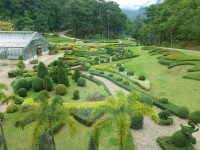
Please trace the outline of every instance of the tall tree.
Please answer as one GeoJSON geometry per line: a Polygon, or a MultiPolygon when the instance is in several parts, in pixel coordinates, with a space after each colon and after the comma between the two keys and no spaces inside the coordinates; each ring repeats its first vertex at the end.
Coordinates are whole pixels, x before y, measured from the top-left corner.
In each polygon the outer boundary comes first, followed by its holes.
{"type": "Polygon", "coordinates": [[[38,66],[37,75],[37,77],[44,79],[45,76],[48,75],[48,71],[44,63],[42,62],[40,62],[38,66]]]}

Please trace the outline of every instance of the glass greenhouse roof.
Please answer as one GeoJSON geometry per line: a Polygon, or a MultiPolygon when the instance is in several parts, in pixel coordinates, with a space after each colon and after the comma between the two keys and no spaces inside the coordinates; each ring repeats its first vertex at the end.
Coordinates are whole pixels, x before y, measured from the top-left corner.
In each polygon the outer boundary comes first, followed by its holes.
{"type": "Polygon", "coordinates": [[[44,38],[38,33],[33,31],[0,31],[0,48],[23,48],[27,47],[32,40],[40,38],[44,38]]]}

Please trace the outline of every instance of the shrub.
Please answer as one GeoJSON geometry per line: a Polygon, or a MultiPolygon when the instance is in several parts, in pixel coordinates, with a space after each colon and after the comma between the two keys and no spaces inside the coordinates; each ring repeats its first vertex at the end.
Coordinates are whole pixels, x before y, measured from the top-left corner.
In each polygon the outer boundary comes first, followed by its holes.
{"type": "Polygon", "coordinates": [[[108,77],[113,77],[113,74],[109,74],[108,77]]]}
{"type": "Polygon", "coordinates": [[[9,78],[17,77],[17,73],[14,71],[9,71],[8,74],[9,78]]]}
{"type": "Polygon", "coordinates": [[[171,140],[174,145],[181,148],[181,147],[185,147],[186,146],[187,138],[186,139],[184,133],[180,132],[182,131],[178,131],[176,132],[172,135],[172,136],[171,140]]]}
{"type": "Polygon", "coordinates": [[[123,78],[117,78],[116,81],[123,81],[123,78]]]}
{"type": "Polygon", "coordinates": [[[184,119],[187,119],[189,115],[189,111],[188,108],[184,107],[180,107],[182,108],[179,108],[178,112],[179,116],[180,117],[184,119]]]}
{"type": "Polygon", "coordinates": [[[161,98],[160,97],[159,102],[164,104],[168,104],[169,102],[167,98],[161,98]]]}
{"type": "Polygon", "coordinates": [[[58,74],[58,83],[60,84],[64,84],[67,88],[69,85],[69,81],[66,71],[62,66],[60,69],[59,67],[58,74]]]}
{"type": "Polygon", "coordinates": [[[124,81],[123,84],[125,85],[129,85],[129,81],[124,81]]]}
{"type": "Polygon", "coordinates": [[[12,98],[15,104],[22,104],[24,100],[23,98],[15,95],[13,96],[12,97],[12,98]]]}
{"type": "Polygon", "coordinates": [[[123,66],[120,66],[118,69],[118,71],[122,72],[126,70],[125,69],[123,66]]]}
{"type": "Polygon", "coordinates": [[[87,86],[86,85],[86,80],[84,78],[80,77],[77,81],[77,85],[81,87],[87,86]]]}
{"type": "Polygon", "coordinates": [[[86,94],[87,100],[92,101],[100,101],[105,99],[108,95],[107,93],[102,86],[98,86],[100,87],[95,87],[87,90],[86,94]]]}
{"type": "Polygon", "coordinates": [[[129,58],[130,56],[130,54],[127,50],[124,54],[124,58],[129,58]]]}
{"type": "Polygon", "coordinates": [[[45,130],[40,137],[39,140],[38,150],[53,150],[53,145],[52,138],[45,130]]]}
{"type": "Polygon", "coordinates": [[[87,150],[99,150],[98,146],[96,145],[92,137],[93,136],[90,136],[89,143],[87,150]]]}
{"type": "Polygon", "coordinates": [[[22,79],[17,80],[15,84],[15,89],[17,92],[20,88],[24,88],[28,91],[30,89],[30,85],[28,81],[24,78],[20,78],[22,79]]]}
{"type": "Polygon", "coordinates": [[[142,81],[145,81],[145,76],[139,76],[139,78],[138,79],[142,81]]]}
{"type": "Polygon", "coordinates": [[[17,109],[18,109],[16,104],[12,104],[8,106],[6,110],[8,114],[9,113],[13,113],[17,111],[17,109]]]}
{"type": "Polygon", "coordinates": [[[27,90],[24,88],[20,88],[18,91],[18,95],[21,97],[26,97],[27,95],[27,90]]]}
{"type": "Polygon", "coordinates": [[[45,76],[43,81],[43,85],[44,89],[48,91],[52,91],[53,89],[53,82],[51,78],[52,77],[46,76],[45,76]]]}
{"type": "Polygon", "coordinates": [[[98,72],[101,74],[104,74],[104,72],[102,71],[98,72]]]}
{"type": "Polygon", "coordinates": [[[159,122],[160,125],[169,125],[173,124],[173,118],[170,118],[170,116],[172,116],[170,111],[168,110],[164,110],[160,112],[159,111],[159,115],[158,113],[160,119],[159,122]]]}
{"type": "Polygon", "coordinates": [[[95,57],[94,60],[95,61],[97,62],[101,59],[99,57],[95,57]]]}
{"type": "Polygon", "coordinates": [[[121,63],[117,63],[116,65],[117,67],[121,67],[123,65],[121,63]]]}
{"type": "Polygon", "coordinates": [[[151,97],[146,95],[142,95],[140,101],[142,103],[150,106],[153,107],[153,101],[151,97]]]}
{"type": "Polygon", "coordinates": [[[38,94],[47,98],[50,98],[49,92],[47,90],[43,90],[38,93],[38,94]]]}
{"type": "Polygon", "coordinates": [[[40,62],[38,66],[37,75],[37,77],[44,79],[45,75],[48,75],[48,72],[46,67],[44,63],[42,62],[40,62]]]}
{"type": "Polygon", "coordinates": [[[58,62],[57,66],[59,67],[57,68],[62,68],[60,67],[65,68],[65,65],[63,61],[59,59],[58,62]]]}
{"type": "Polygon", "coordinates": [[[127,76],[133,76],[134,75],[134,71],[127,71],[127,76]]]}
{"type": "Polygon", "coordinates": [[[38,65],[35,65],[32,67],[35,72],[38,70],[38,65]]]}
{"type": "Polygon", "coordinates": [[[5,118],[4,113],[2,112],[0,112],[0,118],[2,122],[5,118]]]}
{"type": "Polygon", "coordinates": [[[36,77],[33,82],[32,85],[33,90],[36,92],[38,92],[44,89],[43,83],[43,79],[38,77],[36,77]]]}
{"type": "Polygon", "coordinates": [[[58,75],[52,75],[52,79],[54,83],[58,83],[58,75]]]}
{"type": "Polygon", "coordinates": [[[141,129],[143,126],[143,116],[135,116],[137,117],[132,117],[131,120],[131,126],[129,126],[133,129],[141,129]]]}
{"type": "Polygon", "coordinates": [[[29,105],[24,105],[23,107],[22,105],[21,112],[27,112],[29,109],[29,105]]]}
{"type": "Polygon", "coordinates": [[[81,74],[79,70],[77,69],[79,68],[76,68],[73,76],[74,81],[77,82],[77,81],[81,76],[81,74]]]}
{"type": "Polygon", "coordinates": [[[195,124],[196,124],[200,123],[200,111],[196,111],[192,112],[189,116],[189,120],[195,124]]]}
{"type": "Polygon", "coordinates": [[[56,95],[61,95],[62,96],[67,94],[67,87],[63,84],[58,84],[55,89],[56,93],[56,95]]]}
{"type": "Polygon", "coordinates": [[[79,90],[75,90],[73,93],[73,99],[76,100],[80,99],[80,97],[79,90]]]}

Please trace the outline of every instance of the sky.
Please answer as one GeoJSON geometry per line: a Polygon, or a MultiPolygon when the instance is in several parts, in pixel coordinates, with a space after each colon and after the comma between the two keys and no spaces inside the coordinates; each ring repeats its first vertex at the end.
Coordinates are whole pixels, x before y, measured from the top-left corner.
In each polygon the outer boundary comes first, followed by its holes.
{"type": "Polygon", "coordinates": [[[111,0],[117,2],[120,6],[120,8],[134,9],[135,10],[141,8],[139,7],[144,7],[148,6],[152,4],[154,4],[158,1],[160,0],[111,0]]]}

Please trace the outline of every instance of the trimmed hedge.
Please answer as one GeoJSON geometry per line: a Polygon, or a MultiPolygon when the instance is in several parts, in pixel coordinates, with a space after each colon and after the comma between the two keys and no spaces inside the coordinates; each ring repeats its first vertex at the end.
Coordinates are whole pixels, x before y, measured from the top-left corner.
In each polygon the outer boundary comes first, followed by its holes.
{"type": "Polygon", "coordinates": [[[55,89],[56,93],[56,95],[58,95],[62,96],[67,94],[67,87],[63,84],[58,84],[55,89]]]}
{"type": "Polygon", "coordinates": [[[28,91],[30,88],[30,83],[24,78],[19,78],[21,79],[17,80],[14,87],[16,91],[17,91],[22,88],[24,88],[28,91]]]}
{"type": "Polygon", "coordinates": [[[87,86],[86,85],[86,80],[84,78],[80,77],[77,81],[77,85],[81,87],[87,86]]]}
{"type": "Polygon", "coordinates": [[[180,117],[184,119],[187,119],[189,116],[189,109],[185,107],[182,107],[178,109],[179,118],[180,117]]]}
{"type": "Polygon", "coordinates": [[[196,124],[200,123],[200,111],[196,111],[192,112],[189,116],[189,120],[195,124],[196,124]]]}
{"type": "Polygon", "coordinates": [[[8,106],[6,110],[8,114],[9,113],[13,113],[17,111],[17,109],[18,109],[16,104],[12,104],[8,106]]]}
{"type": "Polygon", "coordinates": [[[161,98],[160,97],[159,102],[164,104],[168,104],[169,102],[167,98],[161,98]]]}
{"type": "Polygon", "coordinates": [[[138,80],[145,81],[145,76],[139,76],[138,80]]]}
{"type": "Polygon", "coordinates": [[[44,82],[42,78],[37,77],[33,80],[32,87],[35,92],[40,92],[38,91],[44,90],[43,82],[44,82]]]}
{"type": "Polygon", "coordinates": [[[75,90],[73,93],[73,99],[76,100],[80,99],[80,97],[79,90],[75,90]]]}
{"type": "Polygon", "coordinates": [[[26,97],[27,95],[27,90],[24,88],[20,88],[18,91],[18,95],[21,97],[26,97]]]}
{"type": "Polygon", "coordinates": [[[131,119],[131,124],[130,128],[135,129],[135,130],[142,129],[143,125],[143,118],[144,120],[143,116],[137,116],[132,118],[131,119]]]}

